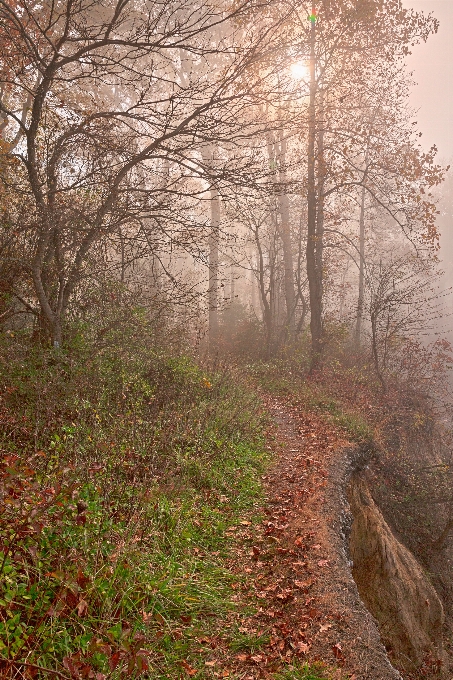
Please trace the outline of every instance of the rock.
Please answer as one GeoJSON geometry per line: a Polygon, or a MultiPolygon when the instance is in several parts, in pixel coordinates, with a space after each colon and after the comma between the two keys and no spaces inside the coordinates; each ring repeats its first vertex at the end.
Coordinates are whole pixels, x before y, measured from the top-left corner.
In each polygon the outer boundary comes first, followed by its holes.
{"type": "Polygon", "coordinates": [[[353,518],[350,537],[350,551],[353,564],[353,575],[364,603],[378,621],[382,638],[387,647],[391,649],[394,660],[398,666],[411,671],[428,657],[441,661],[443,656],[442,645],[443,607],[427,576],[411,552],[396,539],[375,503],[365,481],[356,475],[351,482],[348,495],[353,518]]]}

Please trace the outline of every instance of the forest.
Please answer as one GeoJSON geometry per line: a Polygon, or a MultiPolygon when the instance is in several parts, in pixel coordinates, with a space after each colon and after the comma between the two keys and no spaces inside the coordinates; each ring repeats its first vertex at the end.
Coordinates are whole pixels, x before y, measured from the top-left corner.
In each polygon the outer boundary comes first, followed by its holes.
{"type": "Polygon", "coordinates": [[[453,581],[452,400],[451,292],[443,268],[440,238],[451,217],[451,176],[435,145],[426,150],[410,102],[412,76],[406,64],[412,49],[438,33],[439,20],[394,0],[87,0],[0,0],[0,677],[7,679],[230,678],[234,680],[372,680],[450,678],[453,670],[453,581]]]}

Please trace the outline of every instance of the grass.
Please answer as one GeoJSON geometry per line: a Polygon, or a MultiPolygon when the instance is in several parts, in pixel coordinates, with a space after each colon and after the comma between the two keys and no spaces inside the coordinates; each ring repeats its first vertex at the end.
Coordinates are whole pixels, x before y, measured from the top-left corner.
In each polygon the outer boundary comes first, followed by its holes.
{"type": "MultiPolygon", "coordinates": [[[[187,357],[147,351],[147,359],[130,351],[104,353],[94,358],[72,351],[57,355],[17,344],[3,347],[2,382],[4,398],[1,405],[3,458],[0,479],[4,503],[0,518],[0,647],[2,678],[20,671],[27,677],[47,677],[55,670],[67,677],[126,678],[144,675],[165,678],[205,674],[204,662],[212,648],[199,641],[213,636],[236,606],[232,599],[232,576],[225,563],[236,539],[226,531],[246,516],[252,522],[260,494],[259,478],[266,461],[263,444],[262,420],[257,399],[223,370],[204,370],[187,357]]],[[[228,640],[228,629],[221,634],[228,640]]]]}
{"type": "Polygon", "coordinates": [[[326,675],[327,670],[322,664],[316,663],[313,665],[306,663],[307,664],[289,666],[281,673],[275,676],[275,680],[329,680],[329,675],[326,675]]]}
{"type": "Polygon", "coordinates": [[[366,394],[365,385],[366,379],[359,372],[352,369],[344,370],[338,365],[334,367],[330,366],[314,378],[310,378],[304,370],[293,360],[276,360],[267,362],[258,362],[248,367],[250,374],[261,387],[271,393],[287,398],[296,405],[301,404],[306,409],[311,410],[323,416],[327,422],[341,428],[347,433],[351,440],[360,443],[373,440],[373,426],[362,412],[360,405],[354,403],[354,394],[366,394]]]}
{"type": "Polygon", "coordinates": [[[209,678],[226,668],[237,651],[255,652],[268,642],[266,635],[246,635],[238,629],[245,607],[233,597],[238,577],[229,567],[239,539],[233,529],[245,521],[253,527],[261,499],[260,476],[267,463],[263,435],[263,418],[257,398],[230,369],[199,367],[191,358],[127,342],[97,354],[82,344],[60,353],[39,349],[18,337],[6,339],[2,348],[1,381],[3,398],[0,404],[2,462],[0,466],[0,490],[3,500],[0,516],[0,672],[3,677],[47,678],[52,677],[120,680],[124,678],[209,678]],[[214,670],[211,660],[214,654],[220,660],[214,670]]]}

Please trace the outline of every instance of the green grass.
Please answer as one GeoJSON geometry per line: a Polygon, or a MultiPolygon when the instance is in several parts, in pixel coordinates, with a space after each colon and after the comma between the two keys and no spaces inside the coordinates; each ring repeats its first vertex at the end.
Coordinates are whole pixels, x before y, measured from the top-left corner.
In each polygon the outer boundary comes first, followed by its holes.
{"type": "Polygon", "coordinates": [[[319,663],[312,664],[304,663],[306,664],[288,666],[284,671],[274,676],[274,680],[329,680],[331,676],[323,664],[319,663]]]}
{"type": "Polygon", "coordinates": [[[268,644],[269,640],[269,636],[264,634],[258,635],[243,633],[238,630],[233,632],[233,637],[230,643],[230,647],[234,652],[246,651],[252,654],[268,644]]]}
{"type": "MultiPolygon", "coordinates": [[[[277,360],[267,362],[259,362],[248,366],[248,371],[261,388],[277,396],[288,398],[296,405],[301,405],[304,409],[313,411],[323,416],[327,422],[343,429],[352,440],[360,443],[372,440],[373,436],[373,429],[358,409],[343,404],[340,398],[332,396],[333,388],[326,376],[322,376],[322,380],[307,380],[307,375],[292,362],[277,360]]],[[[347,389],[352,389],[350,384],[359,379],[353,374],[343,373],[336,367],[336,379],[338,384],[342,379],[347,385],[347,389]]],[[[341,391],[341,385],[336,384],[336,391],[341,391]]]]}
{"type": "Polygon", "coordinates": [[[32,350],[26,363],[16,346],[2,369],[3,460],[0,481],[5,502],[0,515],[0,662],[5,678],[19,670],[32,678],[50,677],[50,668],[70,678],[97,673],[99,678],[178,678],[182,676],[211,677],[212,673],[203,666],[212,653],[212,638],[222,647],[247,644],[254,649],[258,641],[237,638],[236,609],[231,583],[238,580],[225,565],[236,543],[229,529],[245,518],[253,524],[260,498],[260,475],[266,463],[262,430],[263,422],[256,397],[241,386],[241,381],[224,370],[208,371],[186,357],[168,357],[161,351],[138,356],[108,353],[82,363],[81,356],[32,350]]]}

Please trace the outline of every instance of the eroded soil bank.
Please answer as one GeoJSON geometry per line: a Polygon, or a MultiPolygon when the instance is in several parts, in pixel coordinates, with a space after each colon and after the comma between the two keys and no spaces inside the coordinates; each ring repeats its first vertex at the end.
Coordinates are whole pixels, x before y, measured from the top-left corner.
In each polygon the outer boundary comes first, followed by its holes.
{"type": "Polygon", "coordinates": [[[424,666],[434,675],[441,671],[446,662],[442,642],[444,619],[443,606],[427,575],[410,551],[396,539],[374,500],[364,476],[356,473],[349,484],[348,498],[353,516],[349,542],[352,562],[352,573],[362,599],[378,621],[382,639],[398,666],[411,674],[424,666]]]}
{"type": "Polygon", "coordinates": [[[238,573],[253,574],[253,592],[238,592],[238,599],[248,598],[261,604],[256,615],[243,617],[243,633],[268,636],[268,642],[257,652],[236,654],[236,667],[247,680],[270,677],[281,662],[293,664],[320,660],[337,668],[330,675],[337,680],[411,680],[443,678],[449,665],[442,648],[443,609],[441,603],[425,572],[410,551],[397,540],[373,499],[365,479],[374,480],[370,468],[375,467],[375,452],[369,447],[352,445],[341,431],[326,423],[324,419],[280,399],[265,397],[266,407],[276,423],[269,439],[276,461],[264,479],[267,499],[262,511],[265,518],[260,526],[241,528],[242,553],[232,569],[238,573]]]}

